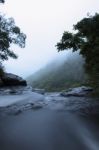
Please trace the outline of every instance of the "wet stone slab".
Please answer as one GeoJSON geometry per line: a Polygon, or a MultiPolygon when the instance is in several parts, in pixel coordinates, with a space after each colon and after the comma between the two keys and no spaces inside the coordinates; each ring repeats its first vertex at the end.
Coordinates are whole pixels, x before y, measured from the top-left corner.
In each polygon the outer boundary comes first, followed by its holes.
{"type": "Polygon", "coordinates": [[[63,111],[67,112],[74,113],[81,115],[86,115],[84,116],[90,115],[94,115],[99,114],[99,99],[97,98],[95,99],[87,97],[77,97],[73,96],[69,97],[63,97],[55,93],[48,93],[41,99],[35,99],[31,97],[28,97],[31,99],[28,99],[20,101],[19,102],[9,106],[5,107],[0,107],[0,115],[20,115],[22,112],[30,110],[36,111],[36,110],[44,108],[57,111],[63,111]]]}

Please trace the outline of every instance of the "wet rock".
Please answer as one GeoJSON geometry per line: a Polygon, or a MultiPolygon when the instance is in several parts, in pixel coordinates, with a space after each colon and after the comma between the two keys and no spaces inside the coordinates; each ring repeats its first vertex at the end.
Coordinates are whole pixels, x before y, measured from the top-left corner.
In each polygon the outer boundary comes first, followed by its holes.
{"type": "Polygon", "coordinates": [[[71,88],[68,90],[64,92],[61,92],[60,95],[66,97],[71,96],[75,96],[79,97],[86,96],[91,92],[93,91],[93,88],[84,86],[80,86],[82,87],[71,88]]]}
{"type": "Polygon", "coordinates": [[[22,114],[22,110],[18,110],[13,114],[15,115],[19,115],[21,112],[22,114]]]}
{"type": "Polygon", "coordinates": [[[3,83],[1,79],[0,80],[0,87],[4,86],[3,85],[3,83]]]}
{"type": "Polygon", "coordinates": [[[9,90],[9,94],[13,94],[11,95],[16,94],[16,91],[15,90],[11,90],[10,92],[9,90]]]}
{"type": "Polygon", "coordinates": [[[0,88],[0,95],[8,95],[11,91],[11,89],[4,88],[0,88]]]}
{"type": "Polygon", "coordinates": [[[32,91],[37,93],[42,94],[44,95],[45,93],[45,89],[36,89],[38,88],[32,90],[32,91]]]}
{"type": "Polygon", "coordinates": [[[4,86],[0,88],[0,95],[20,95],[25,94],[31,92],[32,92],[32,90],[30,86],[4,86]]]}
{"type": "Polygon", "coordinates": [[[33,105],[32,109],[35,110],[37,110],[43,108],[43,106],[41,105],[35,104],[37,105],[33,105]]]}
{"type": "Polygon", "coordinates": [[[31,106],[35,105],[33,104],[35,103],[30,103],[31,106]]]}
{"type": "Polygon", "coordinates": [[[26,81],[22,78],[16,75],[9,73],[5,73],[3,77],[2,76],[2,81],[4,86],[18,86],[18,85],[22,86],[26,86],[27,85],[26,81]]]}

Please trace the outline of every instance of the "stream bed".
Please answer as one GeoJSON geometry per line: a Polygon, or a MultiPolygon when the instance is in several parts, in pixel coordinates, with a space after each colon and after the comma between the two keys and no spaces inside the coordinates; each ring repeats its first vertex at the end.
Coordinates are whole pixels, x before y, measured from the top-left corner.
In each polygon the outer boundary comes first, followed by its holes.
{"type": "Polygon", "coordinates": [[[0,96],[2,106],[0,106],[0,150],[80,150],[99,150],[99,99],[97,98],[95,99],[87,97],[79,97],[73,96],[67,97],[63,97],[58,93],[46,93],[43,95],[26,90],[25,92],[18,93],[2,94],[0,96]],[[2,102],[4,99],[5,103],[2,102]],[[12,100],[17,100],[13,102],[12,100]],[[12,103],[11,105],[10,100],[12,103]]]}

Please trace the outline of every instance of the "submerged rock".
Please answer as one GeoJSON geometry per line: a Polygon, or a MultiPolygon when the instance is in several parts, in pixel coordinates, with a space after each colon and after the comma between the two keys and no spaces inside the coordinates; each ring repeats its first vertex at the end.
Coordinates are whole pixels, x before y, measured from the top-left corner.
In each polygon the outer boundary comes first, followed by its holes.
{"type": "Polygon", "coordinates": [[[22,86],[26,86],[27,84],[27,82],[22,78],[16,75],[9,73],[5,73],[3,77],[2,78],[3,86],[18,86],[18,85],[22,86]]]}
{"type": "Polygon", "coordinates": [[[60,95],[65,97],[70,96],[77,96],[79,97],[82,96],[80,97],[88,95],[89,93],[93,91],[93,88],[84,86],[80,86],[82,87],[71,88],[68,90],[64,92],[61,92],[60,95]]]}

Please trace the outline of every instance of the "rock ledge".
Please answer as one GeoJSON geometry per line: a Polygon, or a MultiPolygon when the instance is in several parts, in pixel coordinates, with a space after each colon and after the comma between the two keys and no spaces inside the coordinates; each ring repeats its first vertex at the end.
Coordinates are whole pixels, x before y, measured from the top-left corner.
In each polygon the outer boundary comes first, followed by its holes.
{"type": "Polygon", "coordinates": [[[22,78],[16,75],[9,73],[4,73],[3,78],[2,76],[2,80],[1,81],[0,79],[1,83],[0,85],[5,86],[27,86],[27,82],[22,78]]]}
{"type": "Polygon", "coordinates": [[[61,92],[60,95],[65,97],[70,96],[75,96],[79,97],[86,96],[91,92],[93,91],[93,88],[84,86],[80,86],[82,87],[71,88],[64,92],[61,92]]]}

